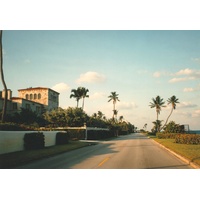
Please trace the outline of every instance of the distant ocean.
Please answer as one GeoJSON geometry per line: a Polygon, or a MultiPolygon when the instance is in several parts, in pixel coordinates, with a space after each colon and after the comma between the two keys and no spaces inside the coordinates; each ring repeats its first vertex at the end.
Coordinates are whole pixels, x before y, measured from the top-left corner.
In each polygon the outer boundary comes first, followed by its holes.
{"type": "Polygon", "coordinates": [[[200,130],[189,130],[189,133],[193,133],[200,134],[200,130]]]}

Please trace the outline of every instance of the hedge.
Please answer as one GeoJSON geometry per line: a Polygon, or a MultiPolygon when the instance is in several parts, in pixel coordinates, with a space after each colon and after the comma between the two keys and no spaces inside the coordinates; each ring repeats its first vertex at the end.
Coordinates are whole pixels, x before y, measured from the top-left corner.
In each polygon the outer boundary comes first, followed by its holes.
{"type": "Polygon", "coordinates": [[[24,136],[24,146],[25,150],[40,149],[44,148],[45,144],[44,135],[42,132],[37,132],[32,133],[26,133],[24,136]]]}
{"type": "Polygon", "coordinates": [[[175,138],[175,143],[186,144],[200,144],[200,135],[192,134],[177,134],[175,138]]]}
{"type": "Polygon", "coordinates": [[[68,129],[67,131],[69,134],[70,139],[73,140],[81,140],[85,139],[85,129],[68,129]]]}
{"type": "Polygon", "coordinates": [[[87,130],[87,139],[90,140],[98,140],[110,138],[116,136],[116,133],[114,131],[98,130],[87,130]]]}
{"type": "Polygon", "coordinates": [[[58,132],[56,135],[56,145],[61,145],[70,143],[69,142],[69,133],[67,132],[58,132]]]}
{"type": "Polygon", "coordinates": [[[176,135],[178,134],[175,133],[158,133],[156,134],[157,138],[162,139],[175,139],[176,135]]]}

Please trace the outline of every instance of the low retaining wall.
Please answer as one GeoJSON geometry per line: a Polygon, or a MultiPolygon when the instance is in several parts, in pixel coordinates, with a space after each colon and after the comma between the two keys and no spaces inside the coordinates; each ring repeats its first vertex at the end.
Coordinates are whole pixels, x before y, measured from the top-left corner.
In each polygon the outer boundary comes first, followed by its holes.
{"type": "MultiPolygon", "coordinates": [[[[23,139],[25,134],[27,133],[38,132],[36,131],[0,131],[0,154],[9,153],[11,152],[22,151],[24,150],[24,141],[23,139]]],[[[45,147],[52,146],[56,144],[56,133],[59,131],[42,131],[45,137],[45,147]]]]}
{"type": "MultiPolygon", "coordinates": [[[[0,154],[11,153],[11,152],[22,151],[24,150],[24,136],[26,133],[39,132],[37,131],[0,131],[0,154]]],[[[108,131],[109,129],[98,128],[92,127],[83,127],[77,127],[71,128],[67,127],[69,128],[61,128],[55,131],[40,131],[44,134],[45,138],[45,147],[52,146],[56,145],[56,134],[61,131],[71,130],[75,129],[97,130],[104,130],[108,131]]],[[[86,138],[84,139],[87,139],[87,130],[86,132],[86,138]]]]}

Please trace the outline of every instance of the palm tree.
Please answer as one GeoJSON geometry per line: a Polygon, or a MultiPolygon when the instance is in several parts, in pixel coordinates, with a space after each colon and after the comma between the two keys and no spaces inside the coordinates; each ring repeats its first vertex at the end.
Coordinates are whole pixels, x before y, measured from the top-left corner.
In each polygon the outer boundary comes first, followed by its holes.
{"type": "Polygon", "coordinates": [[[80,87],[77,89],[81,91],[81,95],[83,99],[82,105],[82,109],[84,109],[84,104],[85,98],[89,98],[89,95],[86,94],[90,91],[89,90],[83,87],[80,87]]]}
{"type": "Polygon", "coordinates": [[[169,119],[172,114],[173,110],[177,109],[176,108],[176,104],[181,102],[178,101],[179,99],[175,97],[177,96],[173,95],[172,97],[168,98],[167,103],[168,101],[168,105],[171,104],[172,108],[171,106],[171,111],[165,123],[161,129],[162,130],[166,125],[169,119]]]}
{"type": "Polygon", "coordinates": [[[102,119],[104,115],[101,111],[98,111],[97,115],[99,119],[102,119]]]}
{"type": "Polygon", "coordinates": [[[71,93],[70,98],[75,98],[77,102],[77,107],[78,109],[79,100],[81,99],[82,95],[80,90],[76,89],[72,89],[71,91],[72,95],[71,93]]]}
{"type": "MultiPolygon", "coordinates": [[[[117,120],[118,110],[113,110],[114,114],[115,117],[116,115],[116,122],[117,120]]],[[[114,117],[113,118],[114,120],[114,117]]]]}
{"type": "Polygon", "coordinates": [[[143,129],[144,127],[145,132],[146,131],[147,125],[147,123],[145,123],[143,129]]]}
{"type": "Polygon", "coordinates": [[[6,121],[5,120],[7,108],[7,96],[8,96],[6,83],[5,82],[3,68],[3,55],[2,40],[2,32],[4,31],[0,30],[0,69],[1,77],[5,92],[4,101],[3,109],[2,114],[2,122],[6,121]]]}
{"type": "Polygon", "coordinates": [[[116,111],[115,106],[117,101],[120,101],[118,97],[119,94],[116,94],[116,92],[111,92],[111,95],[107,97],[109,98],[108,102],[113,101],[113,118],[114,120],[114,116],[116,111]]]}
{"type": "Polygon", "coordinates": [[[124,119],[124,117],[122,116],[120,116],[119,119],[120,122],[122,123],[124,119]]]}
{"type": "Polygon", "coordinates": [[[158,121],[158,116],[160,113],[162,107],[167,107],[164,105],[165,103],[161,97],[159,96],[155,97],[157,98],[152,98],[152,102],[153,101],[152,103],[151,101],[149,106],[152,108],[156,108],[157,118],[158,121]]]}
{"type": "Polygon", "coordinates": [[[154,125],[153,130],[157,131],[155,132],[160,132],[160,127],[162,126],[161,122],[162,124],[162,120],[157,120],[151,123],[155,124],[154,125]]]}

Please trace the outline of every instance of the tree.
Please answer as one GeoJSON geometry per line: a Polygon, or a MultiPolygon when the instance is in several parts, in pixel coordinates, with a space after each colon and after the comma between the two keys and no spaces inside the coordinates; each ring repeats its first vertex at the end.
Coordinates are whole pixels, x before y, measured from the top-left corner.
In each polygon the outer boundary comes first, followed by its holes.
{"type": "Polygon", "coordinates": [[[124,117],[122,116],[119,117],[119,122],[121,122],[122,123],[124,119],[124,117]]]}
{"type": "Polygon", "coordinates": [[[157,120],[151,123],[155,124],[154,125],[153,130],[152,128],[152,132],[160,132],[160,129],[162,125],[161,122],[162,124],[162,120],[157,120]]]}
{"type": "Polygon", "coordinates": [[[169,119],[172,114],[173,110],[177,109],[176,108],[176,104],[179,103],[179,102],[175,95],[171,96],[173,97],[168,98],[167,103],[168,101],[168,105],[171,104],[171,111],[165,123],[161,129],[161,130],[165,127],[168,122],[169,119]]]}
{"type": "Polygon", "coordinates": [[[143,129],[144,127],[145,132],[147,128],[147,123],[145,123],[143,129]]]}
{"type": "Polygon", "coordinates": [[[77,103],[77,107],[78,107],[79,101],[82,97],[83,98],[82,107],[83,110],[84,108],[84,103],[86,96],[88,99],[89,95],[86,94],[90,91],[89,90],[83,87],[79,87],[76,89],[72,89],[71,92],[72,94],[70,96],[71,99],[72,97],[76,99],[77,103]]]}
{"type": "Polygon", "coordinates": [[[98,111],[97,115],[99,119],[102,119],[104,115],[101,111],[98,111]]]}
{"type": "Polygon", "coordinates": [[[77,102],[77,107],[78,109],[79,100],[80,100],[82,96],[81,91],[80,89],[72,89],[71,91],[72,95],[71,93],[70,98],[75,98],[77,102]]]}
{"type": "Polygon", "coordinates": [[[111,95],[108,96],[109,99],[108,102],[112,101],[113,103],[113,120],[116,112],[115,106],[118,100],[119,101],[120,101],[118,97],[119,93],[118,95],[116,92],[111,92],[111,95]]]}
{"type": "Polygon", "coordinates": [[[7,96],[8,98],[7,88],[4,77],[3,66],[3,55],[2,40],[2,32],[4,31],[0,30],[0,69],[1,77],[5,92],[4,101],[3,109],[2,114],[2,122],[6,121],[5,120],[7,108],[7,96]]]}
{"type": "Polygon", "coordinates": [[[158,121],[158,117],[160,113],[162,107],[167,107],[164,105],[165,103],[161,97],[159,96],[155,97],[157,98],[152,98],[152,102],[153,101],[152,103],[151,101],[149,106],[152,108],[156,108],[157,118],[158,121]]]}
{"type": "Polygon", "coordinates": [[[81,91],[81,96],[83,99],[82,105],[82,109],[84,109],[84,104],[85,98],[89,98],[89,95],[86,94],[90,91],[89,90],[83,87],[80,87],[77,89],[81,91]]]}

